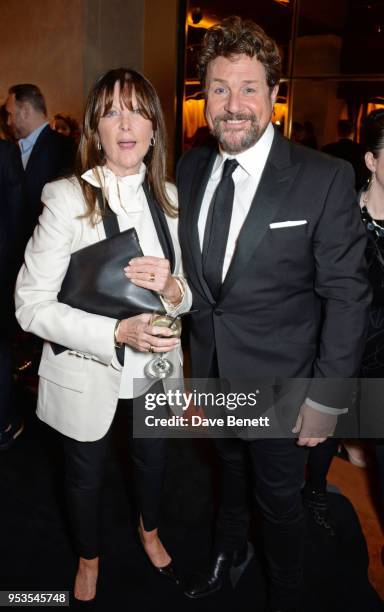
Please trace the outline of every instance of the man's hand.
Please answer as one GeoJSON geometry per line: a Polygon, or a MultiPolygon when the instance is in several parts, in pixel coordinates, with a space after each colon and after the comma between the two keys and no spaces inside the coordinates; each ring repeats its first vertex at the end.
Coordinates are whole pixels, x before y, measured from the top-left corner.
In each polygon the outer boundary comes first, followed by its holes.
{"type": "Polygon", "coordinates": [[[292,432],[300,434],[297,442],[298,446],[303,446],[314,447],[323,442],[330,436],[332,436],[336,427],[337,421],[337,416],[319,411],[311,407],[304,403],[300,408],[297,420],[292,432]]]}

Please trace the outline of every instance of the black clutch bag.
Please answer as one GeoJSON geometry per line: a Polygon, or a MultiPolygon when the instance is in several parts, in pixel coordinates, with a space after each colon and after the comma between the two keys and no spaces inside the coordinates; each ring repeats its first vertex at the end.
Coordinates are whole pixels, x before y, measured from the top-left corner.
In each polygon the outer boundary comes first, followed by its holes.
{"type": "Polygon", "coordinates": [[[143,313],[156,312],[164,313],[165,309],[157,293],[137,286],[124,276],[124,269],[131,258],[143,256],[135,228],[131,228],[72,253],[70,263],[60,291],[58,295],[58,301],[90,313],[118,319],[122,319],[143,313]]]}

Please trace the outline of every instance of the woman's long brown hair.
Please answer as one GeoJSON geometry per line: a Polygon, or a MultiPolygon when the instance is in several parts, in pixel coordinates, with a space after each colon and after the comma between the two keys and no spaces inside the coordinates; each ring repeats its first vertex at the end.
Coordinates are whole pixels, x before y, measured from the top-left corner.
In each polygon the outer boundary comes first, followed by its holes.
{"type": "Polygon", "coordinates": [[[104,152],[100,147],[98,132],[99,121],[110,109],[112,105],[115,84],[119,82],[121,102],[132,111],[132,92],[134,91],[139,109],[143,117],[151,121],[155,138],[155,145],[150,147],[144,159],[147,169],[147,177],[149,186],[157,202],[168,216],[175,217],[177,212],[167,195],[165,186],[166,176],[166,129],[160,102],[156,91],[152,85],[143,75],[131,69],[119,68],[107,72],[98,79],[88,97],[85,110],[82,134],[79,146],[75,175],[79,181],[86,203],[87,210],[84,217],[89,217],[93,225],[97,222],[104,211],[97,208],[96,193],[97,188],[82,179],[81,175],[88,170],[105,164],[104,152]]]}

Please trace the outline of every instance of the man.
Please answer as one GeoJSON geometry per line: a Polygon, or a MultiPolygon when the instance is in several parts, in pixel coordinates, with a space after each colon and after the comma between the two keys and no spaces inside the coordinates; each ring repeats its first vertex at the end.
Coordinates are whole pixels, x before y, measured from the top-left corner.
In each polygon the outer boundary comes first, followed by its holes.
{"type": "Polygon", "coordinates": [[[15,321],[14,316],[13,290],[17,273],[21,264],[24,242],[24,233],[23,224],[25,213],[24,174],[17,145],[0,139],[0,450],[7,450],[22,431],[23,425],[21,418],[16,412],[12,395],[12,372],[10,342],[15,321]]]}
{"type": "Polygon", "coordinates": [[[45,184],[70,171],[73,164],[74,150],[72,140],[65,137],[51,129],[47,120],[47,110],[45,100],[39,88],[32,84],[20,84],[10,87],[6,105],[8,116],[8,124],[12,129],[19,143],[25,174],[28,203],[28,217],[25,221],[29,238],[32,233],[41,210],[41,193],[45,184]]]}
{"type": "Polygon", "coordinates": [[[300,596],[303,559],[303,515],[300,490],[304,477],[305,452],[302,446],[315,446],[331,432],[311,424],[314,416],[328,418],[347,408],[343,399],[319,384],[319,378],[343,378],[357,375],[363,344],[363,337],[370,295],[363,265],[365,239],[354,194],[351,166],[285,140],[271,124],[271,116],[278,89],[281,62],[276,44],[254,23],[233,16],[212,27],[206,34],[200,57],[201,80],[206,94],[206,120],[219,145],[217,149],[197,148],[186,153],[179,165],[180,238],[186,272],[194,297],[193,307],[199,311],[191,317],[191,366],[193,378],[311,378],[302,402],[291,409],[299,441],[290,438],[246,440],[218,438],[215,442],[221,464],[222,488],[214,555],[207,577],[185,591],[189,597],[204,597],[221,587],[231,566],[240,563],[247,536],[246,487],[244,450],[248,451],[253,477],[253,495],[260,508],[270,584],[270,610],[295,610],[300,596]]]}
{"type": "Polygon", "coordinates": [[[365,175],[364,150],[362,146],[353,140],[354,131],[352,122],[346,119],[338,120],[337,129],[339,139],[335,142],[330,143],[322,147],[322,151],[330,155],[349,161],[353,167],[355,172],[355,184],[357,189],[361,188],[363,184],[365,175]]]}

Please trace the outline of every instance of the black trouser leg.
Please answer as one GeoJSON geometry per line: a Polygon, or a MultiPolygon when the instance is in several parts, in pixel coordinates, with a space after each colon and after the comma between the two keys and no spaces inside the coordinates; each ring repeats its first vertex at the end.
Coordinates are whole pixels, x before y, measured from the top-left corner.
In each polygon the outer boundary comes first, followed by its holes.
{"type": "Polygon", "coordinates": [[[327,476],[331,463],[339,445],[340,441],[338,438],[329,438],[322,443],[310,449],[307,464],[307,477],[306,481],[308,489],[318,492],[325,492],[327,484],[327,476]]]}
{"type": "Polygon", "coordinates": [[[143,523],[144,529],[149,532],[158,527],[162,492],[166,466],[167,456],[167,451],[166,440],[162,438],[135,438],[132,434],[132,400],[119,400],[122,406],[126,404],[129,416],[129,420],[131,447],[131,452],[134,468],[135,490],[137,498],[137,504],[143,523]]]}
{"type": "Polygon", "coordinates": [[[266,439],[247,442],[252,465],[254,480],[253,494],[262,515],[262,529],[270,581],[272,606],[286,608],[297,604],[302,584],[304,540],[304,517],[300,491],[303,481],[306,456],[306,451],[296,445],[295,440],[289,439],[266,439]]]}
{"type": "Polygon", "coordinates": [[[8,338],[1,334],[0,335],[0,433],[8,426],[12,419],[11,408],[12,373],[10,342],[8,338]]]}
{"type": "Polygon", "coordinates": [[[244,442],[239,439],[222,439],[218,438],[214,440],[220,463],[220,505],[216,533],[216,549],[225,552],[229,552],[241,549],[246,544],[249,521],[249,514],[247,500],[247,474],[244,442]]]}
{"type": "Polygon", "coordinates": [[[100,552],[100,525],[101,503],[101,492],[104,479],[104,474],[109,438],[109,431],[102,439],[92,442],[80,442],[66,436],[62,436],[65,459],[65,489],[70,523],[76,550],[79,556],[89,559],[98,556],[100,552]]]}

